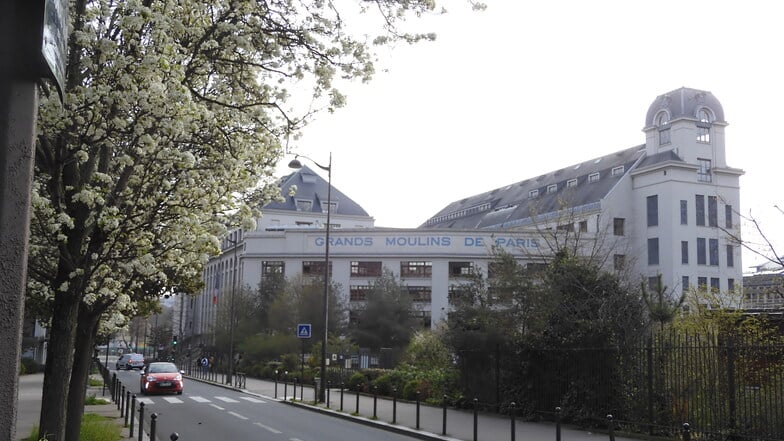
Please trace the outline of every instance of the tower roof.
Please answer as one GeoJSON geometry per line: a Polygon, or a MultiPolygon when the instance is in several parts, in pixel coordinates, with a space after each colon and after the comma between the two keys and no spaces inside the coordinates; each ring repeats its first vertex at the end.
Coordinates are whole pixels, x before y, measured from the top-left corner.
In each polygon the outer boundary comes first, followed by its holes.
{"type": "MultiPolygon", "coordinates": [[[[304,164],[302,168],[280,179],[280,187],[283,201],[273,201],[264,206],[261,210],[268,209],[291,211],[308,211],[316,213],[323,213],[322,204],[328,201],[327,197],[329,185],[326,181],[304,164]],[[310,209],[304,209],[308,206],[300,203],[310,201],[310,209]],[[291,188],[296,188],[295,192],[291,195],[291,188]]],[[[332,204],[331,213],[335,215],[358,216],[368,217],[368,213],[358,204],[333,186],[330,197],[332,204]]]]}
{"type": "Polygon", "coordinates": [[[658,96],[650,106],[647,113],[646,118],[645,127],[652,127],[656,125],[656,117],[662,110],[667,111],[670,121],[681,118],[699,119],[697,115],[700,109],[707,108],[713,116],[712,122],[716,122],[725,123],[723,109],[717,98],[710,92],[684,87],[680,88],[658,96]]]}

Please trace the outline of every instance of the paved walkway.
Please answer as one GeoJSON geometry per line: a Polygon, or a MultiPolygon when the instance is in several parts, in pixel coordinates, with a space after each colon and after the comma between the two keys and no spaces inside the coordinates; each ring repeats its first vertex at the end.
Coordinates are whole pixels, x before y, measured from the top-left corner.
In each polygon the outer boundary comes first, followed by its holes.
{"type": "MultiPolygon", "coordinates": [[[[474,425],[474,412],[448,408],[446,416],[446,430],[444,435],[444,413],[441,407],[420,404],[419,420],[417,425],[416,403],[398,400],[395,404],[392,399],[378,397],[375,401],[372,395],[360,394],[358,398],[356,393],[344,391],[341,411],[341,395],[339,389],[329,389],[329,406],[323,403],[316,405],[314,387],[298,385],[295,399],[293,385],[258,379],[248,377],[243,391],[269,399],[274,399],[331,415],[415,436],[421,439],[432,440],[491,441],[517,440],[536,441],[557,440],[557,426],[553,423],[535,423],[516,420],[513,434],[511,417],[479,412],[476,416],[476,425],[474,425]]],[[[600,433],[576,429],[565,425],[560,426],[560,441],[588,441],[611,440],[609,433],[600,433]]],[[[633,441],[633,439],[615,436],[615,441],[633,441]]]]}

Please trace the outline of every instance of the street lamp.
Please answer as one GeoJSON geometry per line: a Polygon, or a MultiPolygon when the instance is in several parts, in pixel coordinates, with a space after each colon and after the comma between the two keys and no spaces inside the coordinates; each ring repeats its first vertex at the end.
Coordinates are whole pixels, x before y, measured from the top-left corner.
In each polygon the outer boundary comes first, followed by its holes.
{"type": "Polygon", "coordinates": [[[238,240],[227,237],[226,240],[233,245],[233,259],[232,280],[232,284],[230,296],[230,316],[229,320],[230,324],[230,337],[228,368],[228,373],[226,379],[226,384],[232,384],[232,376],[234,368],[234,355],[233,351],[234,347],[235,307],[235,291],[237,271],[237,256],[238,240]]]}
{"type": "Polygon", "coordinates": [[[324,166],[304,155],[295,155],[295,158],[289,163],[289,167],[293,169],[298,169],[302,168],[302,164],[297,158],[302,157],[307,159],[323,170],[327,171],[328,175],[327,208],[327,215],[325,231],[325,257],[324,280],[323,307],[323,311],[324,325],[322,341],[320,371],[321,376],[320,381],[318,399],[319,402],[324,402],[325,395],[326,373],[327,342],[328,330],[328,315],[329,277],[329,249],[330,243],[329,239],[330,233],[331,195],[331,172],[332,168],[330,151],[328,165],[324,166]]]}

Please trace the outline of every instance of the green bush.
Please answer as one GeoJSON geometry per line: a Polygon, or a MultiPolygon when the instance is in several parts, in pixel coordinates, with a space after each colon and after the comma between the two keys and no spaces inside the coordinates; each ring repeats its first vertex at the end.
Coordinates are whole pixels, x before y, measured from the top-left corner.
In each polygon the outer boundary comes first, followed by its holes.
{"type": "Polygon", "coordinates": [[[392,396],[392,390],[393,386],[392,377],[389,373],[387,373],[376,378],[371,384],[376,388],[378,394],[388,396],[392,396]]]}
{"type": "Polygon", "coordinates": [[[346,385],[349,390],[360,392],[364,391],[364,389],[369,383],[368,378],[361,372],[355,372],[349,379],[347,385],[346,385]]]}
{"type": "Polygon", "coordinates": [[[36,373],[41,371],[41,367],[34,359],[27,357],[22,357],[20,365],[20,374],[31,374],[36,373]]]}

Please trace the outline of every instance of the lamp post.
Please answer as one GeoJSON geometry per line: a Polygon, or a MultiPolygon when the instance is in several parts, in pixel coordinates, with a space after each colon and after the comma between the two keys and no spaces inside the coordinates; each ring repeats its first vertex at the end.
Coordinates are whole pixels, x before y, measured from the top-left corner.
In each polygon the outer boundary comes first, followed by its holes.
{"type": "Polygon", "coordinates": [[[232,280],[232,284],[230,296],[230,316],[229,320],[230,324],[229,331],[230,331],[229,340],[229,349],[228,372],[226,379],[226,384],[232,384],[232,376],[234,368],[234,350],[233,352],[234,345],[235,299],[235,291],[237,271],[237,251],[238,243],[236,239],[227,238],[225,239],[233,245],[233,257],[232,280]]]}
{"type": "Polygon", "coordinates": [[[329,239],[330,233],[331,195],[331,175],[332,165],[330,151],[328,165],[324,166],[304,155],[295,155],[295,158],[289,163],[289,167],[293,169],[299,169],[303,166],[297,158],[302,157],[307,159],[323,170],[327,171],[328,175],[327,206],[327,215],[325,231],[325,260],[324,277],[323,312],[324,326],[322,340],[320,370],[320,381],[318,399],[319,402],[324,402],[325,395],[326,373],[326,365],[328,333],[328,308],[329,286],[330,277],[329,274],[329,251],[330,243],[329,239]]]}

